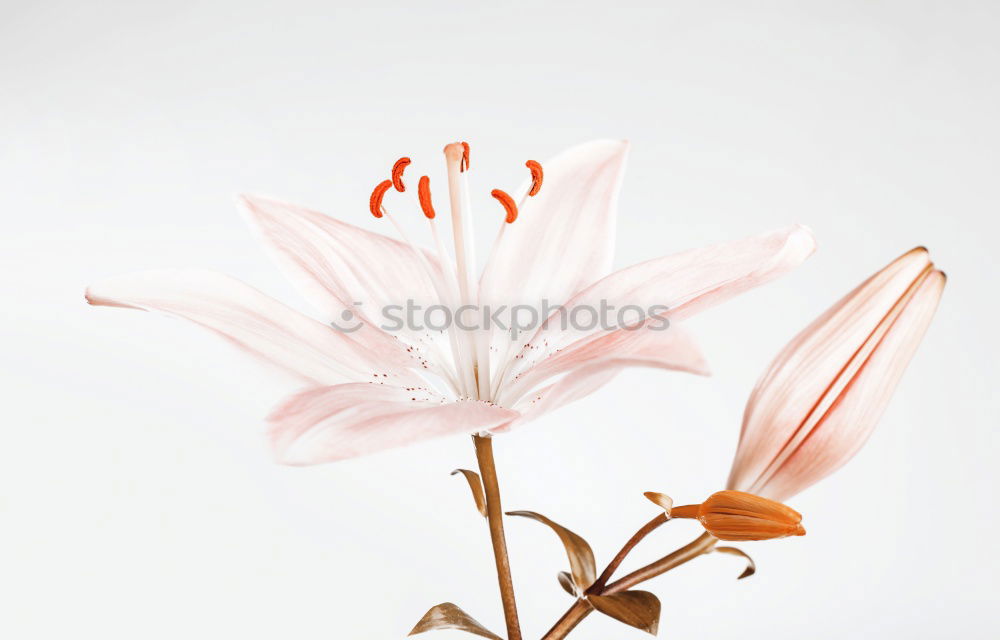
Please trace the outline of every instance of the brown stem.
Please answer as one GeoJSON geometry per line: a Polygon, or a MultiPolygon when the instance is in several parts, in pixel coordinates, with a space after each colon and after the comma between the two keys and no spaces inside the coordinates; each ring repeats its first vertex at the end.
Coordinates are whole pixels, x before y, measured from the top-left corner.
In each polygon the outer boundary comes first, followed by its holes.
{"type": "Polygon", "coordinates": [[[563,638],[571,632],[592,610],[592,606],[584,599],[578,599],[555,624],[541,640],[555,640],[563,638]]]}
{"type": "Polygon", "coordinates": [[[626,590],[640,583],[667,572],[711,550],[718,540],[710,534],[706,532],[693,541],[662,558],[625,576],[609,585],[602,592],[602,596],[626,590]]]}
{"type": "Polygon", "coordinates": [[[507,640],[521,640],[521,635],[509,562],[502,520],[503,515],[491,437],[475,435],[473,438],[480,472],[483,482],[486,499],[487,515],[507,631],[507,640]]]}
{"type": "MultiPolygon", "coordinates": [[[[626,590],[635,585],[667,572],[711,550],[717,541],[715,537],[706,532],[687,545],[652,563],[589,595],[608,595],[626,590]]],[[[592,607],[583,600],[577,600],[541,640],[561,640],[567,635],[592,611],[592,607]]]]}
{"type": "Polygon", "coordinates": [[[660,526],[668,521],[668,519],[665,513],[661,513],[641,528],[633,535],[609,564],[601,575],[586,591],[587,594],[600,594],[605,585],[607,584],[613,574],[626,558],[629,553],[648,535],[660,526]]]}

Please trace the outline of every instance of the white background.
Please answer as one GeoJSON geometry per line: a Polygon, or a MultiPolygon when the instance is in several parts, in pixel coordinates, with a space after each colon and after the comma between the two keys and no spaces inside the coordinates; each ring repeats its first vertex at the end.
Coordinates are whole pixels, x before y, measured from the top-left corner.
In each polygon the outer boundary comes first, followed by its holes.
{"type": "MultiPolygon", "coordinates": [[[[623,137],[634,142],[619,215],[618,265],[798,221],[815,229],[821,249],[802,269],[692,321],[716,375],[705,379],[654,371],[630,371],[600,393],[495,442],[506,507],[541,511],[589,538],[602,565],[633,530],[656,512],[640,493],[661,490],[683,502],[700,500],[724,484],[748,391],[770,358],[799,328],[872,271],[911,246],[925,243],[950,278],[940,311],[872,441],[846,469],[792,500],[810,532],[805,538],[745,545],[759,563],[758,576],[737,583],[738,559],[711,555],[648,585],[663,599],[662,636],[672,638],[991,638],[997,619],[997,381],[996,283],[999,5],[992,2],[864,2],[474,3],[241,2],[3,2],[0,18],[0,191],[3,317],[3,438],[0,447],[0,635],[14,639],[55,638],[401,638],[431,604],[453,600],[494,630],[503,631],[486,531],[453,467],[474,465],[472,446],[464,436],[334,465],[297,469],[274,466],[261,436],[264,414],[288,389],[205,332],[163,317],[84,305],[84,285],[110,275],[159,266],[218,268],[304,309],[246,231],[231,200],[243,190],[288,198],[376,230],[366,199],[393,159],[406,154],[442,175],[439,150],[448,140],[471,140],[479,209],[500,216],[488,189],[516,187],[525,161],[595,137],[623,137]]],[[[566,563],[556,537],[538,524],[514,519],[507,527],[526,636],[538,637],[570,603],[554,579],[566,563]]],[[[635,560],[651,559],[693,538],[695,525],[677,521],[649,540],[635,560]]],[[[643,637],[595,614],[572,636],[585,639],[643,637]]]]}

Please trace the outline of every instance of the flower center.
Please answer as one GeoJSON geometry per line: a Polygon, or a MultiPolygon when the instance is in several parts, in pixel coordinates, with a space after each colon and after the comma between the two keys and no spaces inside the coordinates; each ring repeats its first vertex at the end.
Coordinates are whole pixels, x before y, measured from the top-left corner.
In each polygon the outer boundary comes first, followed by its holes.
{"type": "MultiPolygon", "coordinates": [[[[388,219],[403,240],[415,253],[440,300],[452,313],[452,322],[447,331],[451,352],[451,368],[446,361],[441,367],[447,371],[447,381],[457,396],[489,401],[498,395],[500,385],[491,385],[492,365],[490,355],[491,329],[477,325],[471,315],[477,313],[480,303],[475,275],[476,258],[468,176],[470,165],[470,145],[466,142],[456,142],[444,146],[447,173],[453,247],[453,264],[438,231],[428,175],[421,176],[418,182],[417,195],[421,211],[429,222],[440,269],[435,269],[421,249],[411,241],[401,225],[387,210],[383,202],[390,187],[403,194],[406,190],[403,174],[412,161],[407,157],[401,157],[392,166],[390,178],[379,183],[370,195],[370,211],[374,217],[388,219]]],[[[505,226],[518,220],[519,203],[505,191],[493,188],[491,194],[503,208],[505,215],[496,242],[501,240],[505,226]]],[[[543,184],[543,167],[536,161],[530,160],[525,163],[531,174],[531,186],[520,200],[537,195],[543,184]]]]}

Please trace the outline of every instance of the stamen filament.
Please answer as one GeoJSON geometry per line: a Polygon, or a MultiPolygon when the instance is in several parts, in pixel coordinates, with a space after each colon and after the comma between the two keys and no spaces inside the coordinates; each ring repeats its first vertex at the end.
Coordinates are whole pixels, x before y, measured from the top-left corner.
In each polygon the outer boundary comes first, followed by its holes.
{"type": "MultiPolygon", "coordinates": [[[[490,396],[498,402],[500,391],[515,363],[513,350],[518,343],[508,337],[503,353],[497,360],[500,366],[495,374],[490,396]]],[[[506,219],[500,224],[487,264],[491,263],[495,252],[499,247],[505,232],[509,224],[506,219]]],[[[527,191],[519,190],[519,196],[516,201],[518,213],[531,194],[530,187],[527,191]]]]}
{"type": "MultiPolygon", "coordinates": [[[[441,286],[435,277],[434,270],[421,248],[414,244],[398,221],[382,207],[380,211],[383,217],[389,220],[401,238],[416,255],[421,265],[424,275],[439,298],[447,303],[448,296],[446,291],[441,291],[441,286]]],[[[435,371],[444,378],[456,394],[463,394],[463,385],[459,385],[459,380],[451,372],[451,368],[444,366],[434,366],[435,371]]],[[[428,343],[435,353],[435,360],[443,364],[449,361],[446,356],[433,340],[428,343]]],[[[454,370],[458,371],[458,358],[456,354],[454,370]]]]}

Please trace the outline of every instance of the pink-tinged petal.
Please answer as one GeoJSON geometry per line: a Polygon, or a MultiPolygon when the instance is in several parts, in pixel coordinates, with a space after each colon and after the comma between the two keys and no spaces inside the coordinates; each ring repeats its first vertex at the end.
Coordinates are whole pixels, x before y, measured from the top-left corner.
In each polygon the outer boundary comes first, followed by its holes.
{"type": "Polygon", "coordinates": [[[346,308],[378,326],[384,324],[383,309],[391,305],[405,305],[409,299],[425,307],[440,302],[435,287],[441,283],[441,268],[436,258],[424,250],[423,258],[407,244],[377,233],[373,233],[300,206],[257,196],[241,196],[239,201],[257,235],[283,271],[312,305],[329,319],[338,320],[346,308]]]}
{"type": "Polygon", "coordinates": [[[511,367],[511,377],[527,375],[530,368],[544,365],[547,357],[558,351],[563,358],[579,352],[581,360],[589,354],[602,358],[600,345],[615,346],[615,338],[593,345],[607,334],[622,334],[621,340],[633,340],[623,333],[643,333],[649,329],[632,330],[618,327],[636,322],[636,313],[641,312],[655,325],[662,325],[664,319],[674,322],[776,278],[797,266],[811,254],[815,247],[813,236],[807,228],[797,225],[756,236],[651,260],[613,273],[576,295],[553,315],[517,353],[511,367]],[[589,322],[594,316],[579,311],[610,309],[606,323],[589,322]],[[636,312],[624,313],[619,320],[617,313],[631,307],[636,312]]]}
{"type": "Polygon", "coordinates": [[[632,366],[649,367],[680,371],[702,375],[709,375],[708,365],[696,342],[688,332],[679,326],[653,321],[640,327],[616,331],[575,343],[569,348],[552,353],[511,381],[504,389],[503,404],[509,404],[508,399],[518,398],[553,377],[577,370],[596,366],[600,368],[620,368],[632,366]]]}
{"type": "Polygon", "coordinates": [[[739,446],[728,484],[729,488],[747,491],[777,500],[785,500],[839,468],[851,458],[868,438],[933,317],[945,283],[944,275],[934,269],[925,249],[919,248],[904,254],[835,304],[789,343],[761,378],[747,404],[739,446]]]}
{"type": "Polygon", "coordinates": [[[810,230],[800,224],[734,241],[691,250],[647,261],[618,271],[599,281],[572,298],[566,306],[569,311],[579,305],[599,306],[603,301],[617,309],[632,305],[647,310],[653,307],[666,307],[662,315],[676,321],[775,279],[798,266],[815,251],[815,241],[810,230]]]}
{"type": "Polygon", "coordinates": [[[188,269],[149,271],[111,278],[87,288],[86,299],[92,305],[126,307],[163,312],[189,320],[215,332],[244,350],[311,384],[329,384],[370,379],[375,375],[402,384],[414,382],[417,378],[405,369],[412,360],[395,345],[387,344],[382,337],[363,327],[353,333],[344,333],[305,316],[236,279],[211,271],[188,269]]]}
{"type": "Polygon", "coordinates": [[[488,430],[516,419],[517,412],[479,401],[448,402],[441,396],[424,388],[407,388],[369,383],[354,383],[312,389],[289,397],[269,417],[269,436],[277,459],[284,464],[307,465],[343,460],[442,436],[488,430]]]}
{"type": "Polygon", "coordinates": [[[824,397],[837,398],[827,393],[836,380],[843,379],[842,372],[915,281],[931,267],[930,258],[924,249],[916,249],[903,255],[863,283],[815,320],[785,347],[758,382],[747,404],[741,437],[741,443],[730,481],[732,488],[740,487],[749,490],[782,451],[794,436],[804,437],[815,424],[803,424],[810,419],[814,423],[824,413],[812,410],[824,397]]]}
{"type": "Polygon", "coordinates": [[[492,431],[495,433],[503,433],[591,394],[607,384],[622,371],[623,367],[603,364],[597,364],[576,369],[551,385],[538,390],[523,398],[516,407],[520,414],[519,418],[492,431]]]}
{"type": "Polygon", "coordinates": [[[485,269],[480,284],[480,302],[496,305],[524,304],[538,306],[544,300],[558,305],[584,287],[609,273],[613,258],[617,203],[628,147],[626,141],[600,140],[573,147],[544,163],[544,181],[539,194],[522,200],[517,221],[505,226],[485,269]]]}

